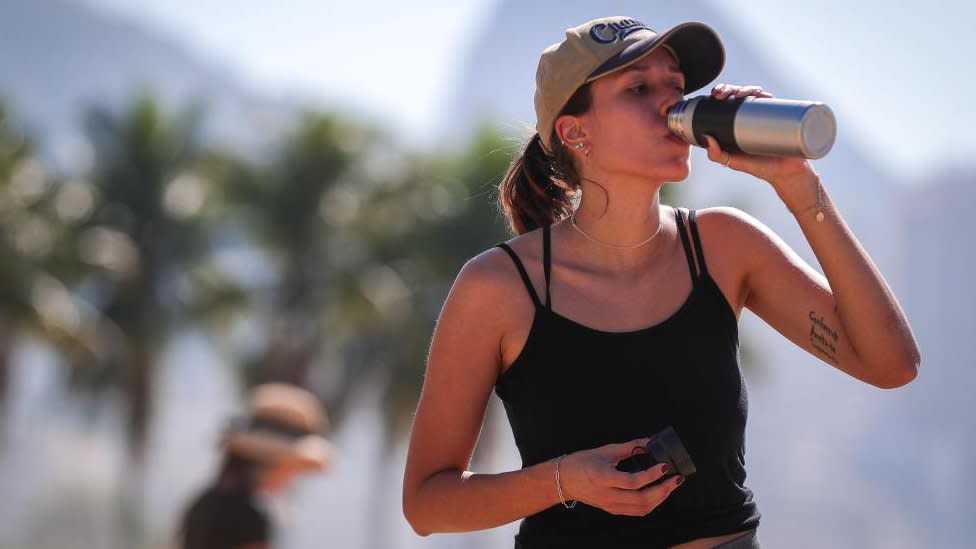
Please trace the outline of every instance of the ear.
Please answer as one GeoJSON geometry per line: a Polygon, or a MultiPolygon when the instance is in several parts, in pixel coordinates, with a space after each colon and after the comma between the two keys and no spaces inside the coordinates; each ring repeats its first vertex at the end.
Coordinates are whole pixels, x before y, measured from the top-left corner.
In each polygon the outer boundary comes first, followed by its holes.
{"type": "Polygon", "coordinates": [[[554,130],[557,137],[564,143],[568,145],[585,141],[587,135],[582,118],[574,115],[562,115],[556,119],[554,126],[554,130]]]}

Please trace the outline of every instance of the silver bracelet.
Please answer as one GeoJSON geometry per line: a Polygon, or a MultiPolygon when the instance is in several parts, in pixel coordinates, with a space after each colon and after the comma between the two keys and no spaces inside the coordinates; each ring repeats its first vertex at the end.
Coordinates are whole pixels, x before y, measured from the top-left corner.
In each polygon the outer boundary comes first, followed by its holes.
{"type": "Polygon", "coordinates": [[[793,214],[797,216],[812,209],[816,209],[817,211],[816,218],[817,222],[822,222],[825,217],[823,210],[822,185],[819,176],[816,178],[817,194],[817,199],[815,204],[798,211],[793,214]]]}
{"type": "Polygon", "coordinates": [[[559,465],[562,459],[566,457],[566,453],[556,458],[555,465],[555,479],[558,496],[562,505],[567,509],[572,509],[577,505],[578,501],[573,500],[569,503],[567,503],[563,495],[560,478],[559,465]]]}

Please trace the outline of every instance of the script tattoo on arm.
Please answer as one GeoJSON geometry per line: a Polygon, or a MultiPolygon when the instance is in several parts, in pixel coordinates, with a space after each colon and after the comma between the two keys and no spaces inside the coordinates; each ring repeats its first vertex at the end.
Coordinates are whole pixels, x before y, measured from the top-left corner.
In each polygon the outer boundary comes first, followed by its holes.
{"type": "Polygon", "coordinates": [[[837,357],[837,348],[839,337],[838,332],[826,324],[822,315],[818,315],[815,311],[809,311],[809,318],[811,322],[810,339],[811,345],[835,365],[839,364],[837,357]]]}

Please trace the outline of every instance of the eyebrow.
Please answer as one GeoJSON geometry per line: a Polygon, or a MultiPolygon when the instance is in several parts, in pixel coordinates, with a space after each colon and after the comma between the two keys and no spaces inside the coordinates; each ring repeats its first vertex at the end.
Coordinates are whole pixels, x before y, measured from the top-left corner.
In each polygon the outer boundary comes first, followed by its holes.
{"type": "MultiPolygon", "coordinates": [[[[641,63],[635,63],[621,69],[621,73],[632,72],[640,72],[648,69],[648,66],[641,63]]],[[[671,72],[684,75],[680,69],[678,64],[669,64],[668,68],[671,72]]]]}

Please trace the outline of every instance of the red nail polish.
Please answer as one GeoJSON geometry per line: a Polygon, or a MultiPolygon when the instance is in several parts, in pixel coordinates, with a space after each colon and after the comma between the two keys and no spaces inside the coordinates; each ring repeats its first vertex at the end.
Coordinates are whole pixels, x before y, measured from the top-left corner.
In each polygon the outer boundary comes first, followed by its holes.
{"type": "Polygon", "coordinates": [[[663,464],[665,465],[662,465],[662,474],[667,474],[670,470],[669,466],[667,464],[663,464]]]}
{"type": "Polygon", "coordinates": [[[678,486],[682,484],[684,480],[684,477],[678,476],[676,482],[676,486],[678,486]]]}

